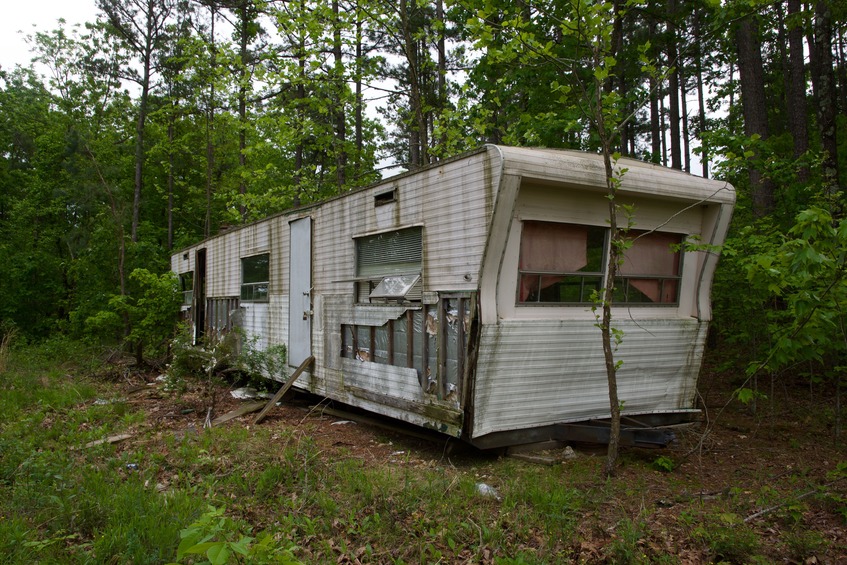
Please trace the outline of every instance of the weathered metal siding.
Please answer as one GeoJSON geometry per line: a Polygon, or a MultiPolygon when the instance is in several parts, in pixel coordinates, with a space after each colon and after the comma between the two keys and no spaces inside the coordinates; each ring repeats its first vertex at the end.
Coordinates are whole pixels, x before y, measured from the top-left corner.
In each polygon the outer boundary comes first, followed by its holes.
{"type": "MultiPolygon", "coordinates": [[[[608,218],[604,170],[600,156],[548,150],[504,148],[504,179],[511,179],[512,201],[500,197],[495,214],[497,225],[490,235],[480,299],[483,324],[474,384],[472,439],[496,432],[536,428],[563,422],[609,417],[608,386],[600,333],[589,305],[559,306],[554,305],[520,306],[516,304],[521,228],[523,220],[537,220],[605,226],[608,218]]],[[[705,252],[684,253],[679,306],[639,305],[613,308],[613,325],[625,332],[615,358],[624,361],[619,374],[619,393],[626,414],[691,410],[709,316],[708,293],[715,257],[705,252]]],[[[634,207],[632,220],[636,229],[653,229],[700,237],[702,242],[721,244],[734,198],[732,186],[629,160],[621,165],[630,169],[624,176],[618,200],[634,207]]]]}
{"type": "MultiPolygon", "coordinates": [[[[486,151],[415,174],[388,181],[369,189],[330,201],[309,211],[313,218],[313,280],[315,301],[312,344],[317,361],[309,387],[312,391],[419,425],[437,425],[440,417],[459,407],[456,400],[441,402],[423,391],[413,370],[365,361],[341,360],[341,324],[382,325],[387,319],[399,316],[405,308],[354,304],[355,236],[418,225],[423,226],[423,288],[424,292],[473,291],[478,287],[480,266],[499,181],[500,164],[494,152],[486,151]],[[396,202],[375,206],[374,195],[396,190],[396,202]],[[365,398],[362,391],[378,392],[380,397],[365,398]]],[[[454,422],[447,433],[459,433],[454,422]]]]}
{"type": "Polygon", "coordinates": [[[224,236],[215,238],[208,241],[203,246],[199,246],[195,249],[205,247],[207,260],[206,267],[206,296],[213,297],[237,296],[240,292],[240,265],[238,251],[238,241],[237,232],[224,236]]]}
{"type": "MultiPolygon", "coordinates": [[[[608,386],[600,331],[591,321],[535,320],[531,321],[507,321],[483,328],[475,385],[473,438],[495,432],[522,429],[609,416],[608,386]]],[[[623,404],[623,414],[631,414],[688,409],[692,407],[707,325],[690,318],[675,320],[616,320],[614,326],[624,331],[623,341],[615,356],[624,362],[618,374],[619,397],[623,404]]]]}
{"type": "Polygon", "coordinates": [[[424,236],[424,290],[475,290],[478,284],[477,277],[499,179],[499,163],[493,162],[490,152],[482,152],[464,159],[380,184],[370,189],[328,202],[313,210],[314,236],[315,292],[352,292],[352,282],[338,283],[355,277],[355,244],[353,238],[364,234],[390,230],[422,224],[424,236]],[[378,206],[374,205],[374,195],[396,188],[398,201],[378,206]]]}
{"type": "Polygon", "coordinates": [[[251,340],[255,340],[255,346],[261,350],[265,350],[271,343],[269,339],[271,333],[270,330],[271,314],[270,309],[271,305],[270,302],[257,302],[253,303],[247,302],[243,302],[240,307],[241,311],[241,327],[244,331],[247,338],[251,340]]]}
{"type": "Polygon", "coordinates": [[[195,261],[195,256],[194,249],[189,250],[185,250],[171,256],[171,271],[177,274],[180,274],[194,271],[195,261]]]}
{"type": "Polygon", "coordinates": [[[241,275],[241,258],[270,251],[270,245],[271,221],[269,220],[221,234],[178,254],[188,252],[193,266],[195,252],[203,247],[207,249],[207,281],[206,293],[208,297],[232,297],[240,295],[241,275]]]}

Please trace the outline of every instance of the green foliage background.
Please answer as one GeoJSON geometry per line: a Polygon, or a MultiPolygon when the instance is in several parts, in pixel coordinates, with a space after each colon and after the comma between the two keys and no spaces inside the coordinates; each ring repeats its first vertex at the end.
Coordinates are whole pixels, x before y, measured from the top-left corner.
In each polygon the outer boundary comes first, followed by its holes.
{"type": "Polygon", "coordinates": [[[141,101],[138,51],[103,13],[86,27],[35,31],[32,62],[0,73],[0,321],[35,340],[58,333],[131,344],[152,356],[171,327],[165,322],[175,305],[173,282],[163,277],[172,251],[216,232],[220,226],[248,222],[290,207],[325,198],[377,180],[384,165],[413,169],[489,142],[598,151],[600,143],[589,108],[594,81],[604,86],[605,112],[619,124],[617,152],[630,157],[695,170],[703,162],[709,175],[729,181],[738,189],[739,202],[714,289],[716,340],[738,354],[737,363],[768,374],[804,363],[808,372],[840,383],[845,365],[844,180],[847,172],[847,65],[842,48],[847,34],[847,10],[838,2],[819,0],[786,15],[786,5],[752,0],[675,2],[648,0],[621,2],[461,0],[430,3],[372,0],[337,3],[203,2],[157,0],[150,5],[168,16],[153,49],[149,96],[141,101]],[[796,108],[787,100],[787,33],[800,28],[806,47],[831,41],[837,152],[829,156],[822,126],[820,73],[812,54],[802,78],[806,107],[796,108]],[[739,23],[752,18],[757,24],[754,40],[761,54],[768,134],[747,134],[737,48],[739,23]],[[593,64],[594,48],[573,26],[590,12],[606,23],[601,68],[593,64]],[[753,168],[772,184],[774,207],[763,215],[753,208],[753,168]],[[810,133],[808,150],[797,155],[788,116],[799,111],[810,133]],[[683,123],[673,123],[667,107],[674,98],[687,100],[683,123]],[[682,155],[676,163],[670,141],[681,125],[682,155]],[[134,149],[143,126],[141,161],[134,149]],[[678,74],[683,86],[673,93],[671,79],[678,74]],[[821,35],[824,16],[832,34],[821,35]],[[141,200],[132,200],[140,181],[141,200]]]}

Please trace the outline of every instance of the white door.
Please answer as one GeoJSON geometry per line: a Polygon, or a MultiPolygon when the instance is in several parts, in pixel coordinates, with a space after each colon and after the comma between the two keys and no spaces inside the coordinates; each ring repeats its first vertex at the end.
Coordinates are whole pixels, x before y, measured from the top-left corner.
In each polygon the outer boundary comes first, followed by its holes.
{"type": "Polygon", "coordinates": [[[289,324],[288,361],[290,366],[297,367],[312,354],[311,349],[311,319],[312,315],[311,298],[311,249],[312,245],[311,218],[307,217],[290,222],[289,284],[289,324]]]}

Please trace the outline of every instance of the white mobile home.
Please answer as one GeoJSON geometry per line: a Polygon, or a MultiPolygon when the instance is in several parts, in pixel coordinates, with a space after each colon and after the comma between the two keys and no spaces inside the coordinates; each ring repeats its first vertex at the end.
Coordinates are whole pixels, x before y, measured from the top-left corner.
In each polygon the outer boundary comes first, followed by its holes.
{"type": "MultiPolygon", "coordinates": [[[[451,160],[221,234],[172,255],[172,268],[186,284],[188,310],[198,335],[226,330],[236,323],[263,345],[286,344],[291,368],[312,356],[315,360],[294,386],[338,401],[463,438],[483,448],[558,439],[581,439],[579,424],[609,418],[608,392],[601,338],[593,310],[593,291],[604,287],[605,259],[609,244],[604,168],[601,156],[570,151],[489,146],[451,160]]],[[[695,391],[710,315],[710,287],[718,256],[712,251],[725,237],[736,193],[730,185],[623,158],[624,175],[617,200],[632,206],[632,244],[620,269],[613,324],[625,334],[616,356],[624,362],[619,372],[619,395],[627,421],[653,425],[677,423],[693,417],[695,391]],[[681,244],[693,241],[703,245],[696,251],[681,244]]]]}

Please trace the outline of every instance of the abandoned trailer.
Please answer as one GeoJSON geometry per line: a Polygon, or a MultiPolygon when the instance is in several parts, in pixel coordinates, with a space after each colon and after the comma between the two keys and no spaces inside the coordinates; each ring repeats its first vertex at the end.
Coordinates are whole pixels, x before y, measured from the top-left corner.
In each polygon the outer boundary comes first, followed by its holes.
{"type": "MultiPolygon", "coordinates": [[[[184,283],[186,316],[191,319],[197,339],[239,326],[262,347],[285,343],[291,368],[315,359],[295,382],[295,387],[351,405],[462,438],[482,448],[558,440],[587,439],[584,424],[610,418],[608,388],[601,338],[594,311],[595,292],[603,288],[609,242],[608,205],[602,156],[571,151],[486,145],[474,152],[352,192],[217,235],[172,255],[172,268],[184,283]]],[[[736,194],[731,185],[624,158],[624,173],[616,201],[631,207],[630,245],[621,264],[613,310],[614,326],[624,334],[615,356],[623,362],[617,377],[624,421],[650,427],[677,423],[696,418],[695,389],[711,313],[710,287],[718,258],[714,248],[724,242],[736,194]]]]}

